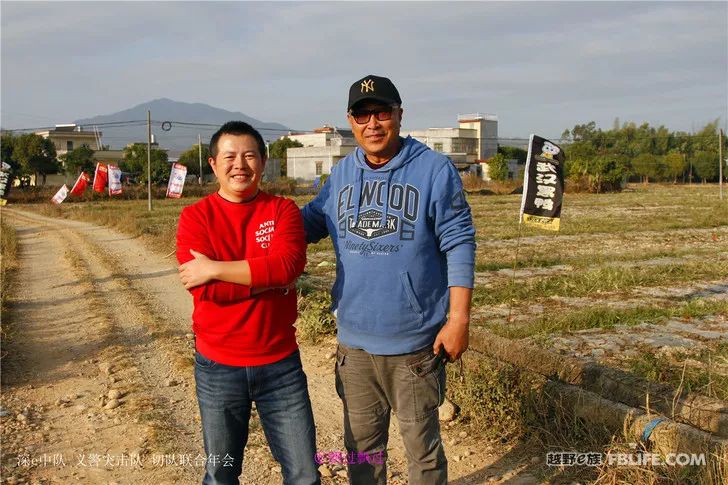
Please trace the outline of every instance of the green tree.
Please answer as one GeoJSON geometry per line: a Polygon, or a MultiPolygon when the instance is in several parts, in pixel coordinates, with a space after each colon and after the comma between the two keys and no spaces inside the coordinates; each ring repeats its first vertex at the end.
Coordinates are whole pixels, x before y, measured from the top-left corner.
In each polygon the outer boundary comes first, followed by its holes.
{"type": "Polygon", "coordinates": [[[78,175],[80,172],[85,171],[89,173],[93,172],[95,165],[93,158],[94,150],[84,145],[83,145],[60,156],[66,174],[71,175],[78,175]]]}
{"type": "Polygon", "coordinates": [[[42,184],[45,184],[46,175],[58,172],[59,166],[56,156],[56,151],[53,143],[49,140],[35,134],[24,134],[15,138],[13,145],[13,158],[19,163],[20,173],[23,176],[35,175],[36,185],[38,182],[38,178],[42,179],[42,184]]]}
{"type": "Polygon", "coordinates": [[[502,155],[507,159],[516,159],[521,164],[525,164],[527,156],[527,150],[522,149],[522,148],[506,146],[498,146],[497,152],[502,155]]]}
{"type": "Polygon", "coordinates": [[[623,183],[626,179],[629,173],[629,169],[627,164],[621,156],[609,154],[596,157],[593,161],[590,175],[591,189],[594,192],[620,191],[623,183]]]}
{"type": "Polygon", "coordinates": [[[497,154],[488,161],[488,174],[491,180],[502,181],[507,180],[508,176],[508,163],[504,155],[499,153],[497,154]]]}
{"type": "Polygon", "coordinates": [[[0,138],[0,162],[10,165],[9,174],[6,186],[5,194],[5,198],[12,187],[13,181],[18,175],[20,171],[19,163],[15,160],[13,154],[15,138],[10,132],[3,132],[0,138]]]}
{"type": "Polygon", "coordinates": [[[269,158],[281,160],[281,176],[287,176],[287,148],[301,147],[303,146],[299,141],[292,140],[286,136],[270,144],[269,149],[269,158]]]}
{"type": "MultiPolygon", "coordinates": [[[[140,183],[147,183],[147,145],[143,143],[135,143],[125,148],[124,153],[124,161],[121,165],[121,170],[134,174],[140,183]]],[[[167,152],[161,149],[151,148],[151,181],[154,183],[163,183],[168,181],[171,169],[168,160],[167,152]]]]}
{"type": "Polygon", "coordinates": [[[5,132],[0,138],[0,161],[4,162],[11,166],[11,172],[17,175],[19,172],[20,166],[14,156],[15,137],[9,132],[5,132]]]}
{"type": "Polygon", "coordinates": [[[708,151],[698,151],[692,158],[693,169],[696,175],[701,178],[703,182],[717,180],[719,172],[718,160],[718,156],[716,152],[708,151]]]}
{"type": "MultiPolygon", "coordinates": [[[[187,173],[194,175],[199,177],[200,167],[199,145],[195,144],[189,149],[181,154],[178,163],[185,165],[188,169],[187,173]]],[[[204,175],[212,174],[212,170],[208,162],[210,155],[209,147],[205,144],[202,144],[202,170],[204,175]]]]}
{"type": "Polygon", "coordinates": [[[663,157],[663,164],[666,177],[673,179],[673,183],[677,183],[677,179],[682,176],[686,168],[686,164],[684,154],[677,152],[670,152],[663,157]]]}
{"type": "Polygon", "coordinates": [[[708,124],[696,134],[692,135],[692,149],[696,152],[700,151],[709,152],[715,152],[717,158],[719,122],[719,118],[708,124]]]}
{"type": "Polygon", "coordinates": [[[658,178],[660,174],[660,164],[657,157],[650,153],[641,153],[632,160],[632,170],[634,174],[640,177],[643,183],[649,183],[650,177],[654,180],[658,178]]]}
{"type": "Polygon", "coordinates": [[[597,128],[594,122],[578,125],[571,130],[565,130],[561,136],[566,142],[564,148],[566,155],[566,175],[580,178],[589,177],[591,187],[601,190],[608,186],[615,186],[612,182],[605,181],[618,178],[616,174],[630,166],[623,161],[631,161],[633,173],[646,181],[650,179],[676,181],[684,174],[686,167],[685,158],[691,161],[698,176],[704,180],[712,180],[716,179],[719,119],[707,124],[698,133],[671,132],[663,126],[655,128],[646,123],[638,126],[633,122],[625,122],[620,126],[616,119],[611,130],[605,131],[597,128]],[[609,173],[601,173],[597,170],[605,170],[609,173]]]}

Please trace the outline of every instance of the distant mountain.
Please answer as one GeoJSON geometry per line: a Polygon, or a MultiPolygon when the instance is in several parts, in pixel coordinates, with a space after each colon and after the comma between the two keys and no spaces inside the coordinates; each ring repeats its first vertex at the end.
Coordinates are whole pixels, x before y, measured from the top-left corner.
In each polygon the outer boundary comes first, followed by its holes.
{"type": "Polygon", "coordinates": [[[153,134],[160,147],[169,149],[171,156],[175,155],[197,143],[197,135],[201,135],[203,143],[209,142],[209,138],[220,125],[229,120],[241,120],[247,122],[258,129],[267,141],[272,141],[291,130],[287,127],[278,123],[263,122],[239,112],[233,112],[200,103],[189,103],[160,98],[111,114],[76,120],[75,124],[83,126],[85,130],[91,130],[95,125],[102,134],[102,144],[110,145],[112,149],[120,149],[132,142],[147,142],[147,129],[146,125],[147,111],[151,112],[153,134]],[[162,125],[166,120],[172,125],[163,124],[168,131],[164,131],[162,125]]]}

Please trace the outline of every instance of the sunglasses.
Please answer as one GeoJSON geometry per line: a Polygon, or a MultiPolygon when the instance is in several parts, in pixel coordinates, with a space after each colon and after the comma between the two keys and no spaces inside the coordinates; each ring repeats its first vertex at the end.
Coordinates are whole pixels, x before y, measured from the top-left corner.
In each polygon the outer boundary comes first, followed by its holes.
{"type": "Polygon", "coordinates": [[[387,121],[391,119],[394,108],[392,106],[387,108],[381,108],[374,110],[355,110],[350,111],[350,114],[357,124],[367,124],[370,120],[373,114],[378,121],[387,121]]]}

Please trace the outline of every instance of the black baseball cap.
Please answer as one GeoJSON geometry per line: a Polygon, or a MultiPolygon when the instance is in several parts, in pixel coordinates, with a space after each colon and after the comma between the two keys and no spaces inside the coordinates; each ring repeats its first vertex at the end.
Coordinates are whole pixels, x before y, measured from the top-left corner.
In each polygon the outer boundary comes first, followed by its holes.
{"type": "Polygon", "coordinates": [[[357,103],[364,100],[372,100],[382,102],[386,104],[401,104],[401,99],[397,89],[389,78],[373,75],[368,75],[352,84],[350,88],[347,111],[349,110],[357,103]]]}

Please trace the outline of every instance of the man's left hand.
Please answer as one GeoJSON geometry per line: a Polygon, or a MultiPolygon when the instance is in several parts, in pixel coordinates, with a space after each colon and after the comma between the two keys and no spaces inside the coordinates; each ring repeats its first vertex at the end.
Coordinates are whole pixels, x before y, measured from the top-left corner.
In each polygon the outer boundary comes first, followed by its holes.
{"type": "Polygon", "coordinates": [[[467,350],[469,343],[469,322],[454,321],[451,317],[440,330],[436,337],[433,347],[434,354],[438,354],[443,348],[450,363],[454,362],[460,358],[463,353],[467,350]]]}

